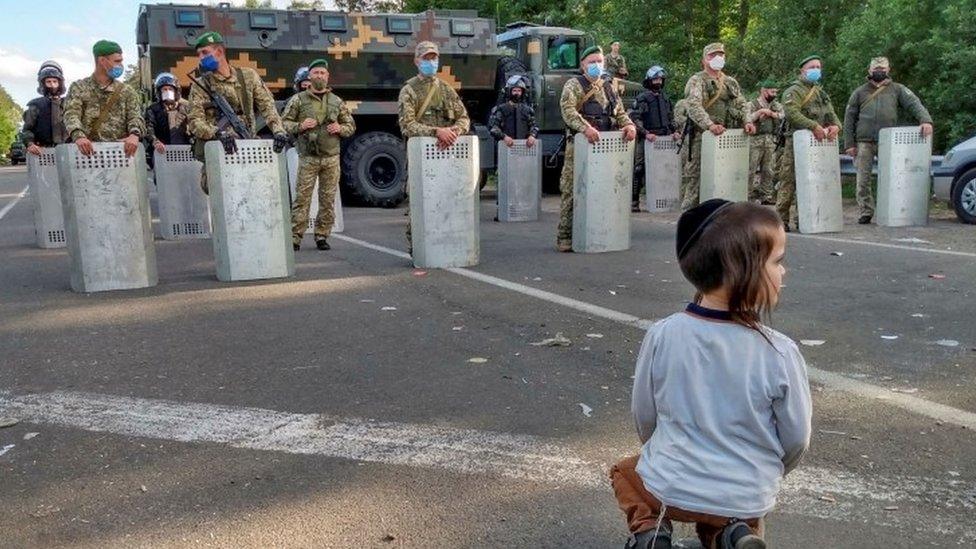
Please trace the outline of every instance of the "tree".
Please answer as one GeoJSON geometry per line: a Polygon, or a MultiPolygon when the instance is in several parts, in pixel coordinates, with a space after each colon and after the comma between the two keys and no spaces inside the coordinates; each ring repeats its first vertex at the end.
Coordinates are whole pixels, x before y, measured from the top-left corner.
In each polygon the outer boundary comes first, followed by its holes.
{"type": "Polygon", "coordinates": [[[17,134],[19,126],[21,122],[23,110],[12,98],[2,85],[0,85],[0,156],[6,155],[17,134]]]}

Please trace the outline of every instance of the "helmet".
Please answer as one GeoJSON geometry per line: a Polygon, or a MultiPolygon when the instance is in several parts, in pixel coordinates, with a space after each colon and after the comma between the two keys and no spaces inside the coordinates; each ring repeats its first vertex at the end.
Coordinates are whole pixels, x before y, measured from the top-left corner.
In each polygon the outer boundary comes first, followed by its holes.
{"type": "Polygon", "coordinates": [[[39,94],[46,95],[46,89],[44,85],[44,80],[48,78],[55,78],[59,80],[59,85],[55,95],[60,96],[65,92],[64,85],[64,79],[62,70],[59,64],[53,61],[45,61],[41,66],[37,74],[37,78],[38,86],[37,90],[39,94]]]}
{"type": "Polygon", "coordinates": [[[654,65],[647,70],[643,83],[642,83],[645,88],[649,88],[651,80],[657,79],[659,78],[663,80],[668,76],[664,68],[658,65],[654,65]]]}
{"type": "Polygon", "coordinates": [[[529,86],[526,77],[520,74],[516,74],[511,76],[507,79],[504,91],[506,97],[511,97],[511,92],[513,88],[521,88],[523,91],[522,95],[524,98],[529,89],[529,86]]]}
{"type": "Polygon", "coordinates": [[[301,86],[302,82],[310,79],[309,71],[308,67],[303,66],[298,69],[295,74],[293,84],[294,90],[298,92],[302,91],[301,86]]]}
{"type": "Polygon", "coordinates": [[[157,75],[154,81],[154,87],[158,99],[160,95],[160,89],[164,86],[170,86],[179,91],[180,86],[177,77],[171,73],[164,72],[157,75]]]}

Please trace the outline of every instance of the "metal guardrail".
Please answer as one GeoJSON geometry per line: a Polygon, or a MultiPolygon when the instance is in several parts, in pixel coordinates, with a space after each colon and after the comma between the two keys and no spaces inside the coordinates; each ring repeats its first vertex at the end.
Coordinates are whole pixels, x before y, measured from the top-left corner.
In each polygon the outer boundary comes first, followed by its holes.
{"type": "MultiPolygon", "coordinates": [[[[856,176],[856,168],[852,157],[848,155],[840,155],[841,175],[856,176]]],[[[944,156],[931,156],[931,162],[930,173],[941,165],[944,156]]],[[[875,159],[872,168],[872,173],[876,175],[877,173],[877,160],[875,159]]]]}

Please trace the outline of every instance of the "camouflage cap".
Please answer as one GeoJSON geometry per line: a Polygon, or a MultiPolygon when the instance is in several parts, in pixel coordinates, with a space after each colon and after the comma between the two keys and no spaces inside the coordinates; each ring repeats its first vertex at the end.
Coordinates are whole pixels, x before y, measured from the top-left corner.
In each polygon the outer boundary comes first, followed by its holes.
{"type": "Polygon", "coordinates": [[[106,56],[118,53],[122,53],[122,50],[118,43],[107,40],[99,40],[93,45],[92,52],[95,57],[99,57],[106,56]]]}
{"type": "Polygon", "coordinates": [[[312,69],[320,66],[328,69],[328,64],[327,59],[319,58],[312,61],[307,67],[309,71],[312,69]]]}
{"type": "Polygon", "coordinates": [[[195,44],[195,49],[199,49],[214,44],[224,44],[224,40],[221,34],[215,31],[208,31],[199,36],[195,44]]]}
{"type": "Polygon", "coordinates": [[[822,61],[821,56],[817,54],[813,54],[808,56],[804,58],[799,62],[798,67],[801,68],[809,62],[815,60],[822,61]]]}
{"type": "Polygon", "coordinates": [[[594,45],[584,49],[580,57],[581,61],[590,55],[597,54],[603,54],[602,47],[594,45]]]}
{"type": "Polygon", "coordinates": [[[705,46],[703,50],[703,57],[710,55],[710,54],[718,52],[725,53],[724,43],[718,42],[714,42],[716,43],[711,43],[705,46]]]}
{"type": "Polygon", "coordinates": [[[415,58],[420,58],[430,53],[434,53],[439,55],[439,49],[437,45],[433,42],[427,41],[423,41],[418,43],[415,49],[415,58]]]}
{"type": "Polygon", "coordinates": [[[874,58],[870,61],[869,70],[877,68],[890,68],[890,64],[887,57],[880,56],[874,58]]]}

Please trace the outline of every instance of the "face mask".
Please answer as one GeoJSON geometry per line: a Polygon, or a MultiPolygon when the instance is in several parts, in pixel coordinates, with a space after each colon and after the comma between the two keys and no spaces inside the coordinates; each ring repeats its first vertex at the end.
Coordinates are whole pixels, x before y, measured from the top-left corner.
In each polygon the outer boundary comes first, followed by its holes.
{"type": "Polygon", "coordinates": [[[768,94],[764,97],[767,102],[771,102],[775,100],[776,98],[776,94],[768,94]]]}
{"type": "Polygon", "coordinates": [[[822,76],[822,70],[818,68],[814,68],[812,69],[808,69],[805,73],[805,77],[809,82],[814,83],[819,82],[822,76]]]}
{"type": "Polygon", "coordinates": [[[870,75],[871,80],[877,82],[881,82],[887,79],[888,75],[887,71],[878,70],[876,71],[872,71],[870,75]]]}
{"type": "Polygon", "coordinates": [[[162,97],[163,101],[171,101],[169,102],[175,101],[175,92],[172,90],[163,90],[162,93],[162,97]]]}
{"type": "Polygon", "coordinates": [[[124,73],[124,67],[117,65],[108,70],[108,74],[112,79],[116,80],[122,77],[124,73]]]}
{"type": "Polygon", "coordinates": [[[655,92],[659,92],[663,87],[663,83],[659,83],[651,82],[649,85],[649,89],[655,92]]]}
{"type": "Polygon", "coordinates": [[[712,70],[718,71],[722,70],[725,65],[725,56],[716,56],[707,62],[709,66],[712,70]]]}
{"type": "Polygon", "coordinates": [[[200,61],[200,70],[204,72],[211,72],[216,71],[219,67],[219,61],[212,55],[205,55],[200,61]]]}
{"type": "Polygon", "coordinates": [[[589,78],[593,79],[597,79],[602,75],[604,71],[604,67],[602,63],[593,62],[589,64],[586,69],[586,73],[589,78]]]}
{"type": "Polygon", "coordinates": [[[419,69],[421,74],[428,77],[434,76],[437,72],[439,64],[437,58],[432,60],[421,60],[419,64],[419,69]]]}
{"type": "Polygon", "coordinates": [[[521,102],[523,98],[522,92],[517,94],[515,93],[510,93],[510,97],[513,102],[521,102]]]}
{"type": "Polygon", "coordinates": [[[323,80],[313,79],[311,82],[311,88],[315,91],[321,92],[327,89],[327,82],[323,80]]]}
{"type": "Polygon", "coordinates": [[[45,87],[45,94],[48,96],[56,96],[58,95],[59,87],[45,87]]]}

